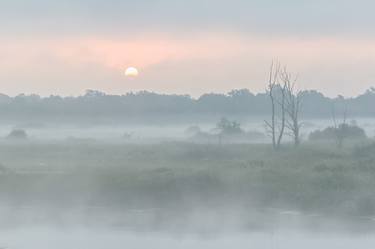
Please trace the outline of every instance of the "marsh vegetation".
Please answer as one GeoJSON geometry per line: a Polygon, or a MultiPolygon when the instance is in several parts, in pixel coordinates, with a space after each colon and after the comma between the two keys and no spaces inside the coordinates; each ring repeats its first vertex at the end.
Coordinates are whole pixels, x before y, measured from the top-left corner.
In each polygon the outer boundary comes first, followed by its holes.
{"type": "Polygon", "coordinates": [[[0,177],[0,197],[2,213],[0,217],[2,226],[26,222],[69,223],[82,222],[86,224],[94,223],[111,226],[135,227],[139,229],[150,229],[155,228],[188,230],[192,227],[201,226],[216,230],[219,224],[213,220],[216,215],[221,217],[222,229],[233,228],[251,229],[277,226],[280,221],[280,214],[296,215],[307,221],[312,217],[320,217],[321,221],[340,220],[349,227],[355,222],[372,228],[375,215],[375,197],[373,191],[375,187],[375,145],[371,140],[349,144],[344,148],[340,149],[329,143],[306,143],[297,148],[288,145],[275,152],[269,144],[200,144],[188,142],[166,142],[154,144],[135,144],[88,141],[22,142],[12,143],[6,141],[0,142],[0,153],[2,160],[2,171],[0,177]]]}
{"type": "MultiPolygon", "coordinates": [[[[10,231],[21,235],[25,230],[48,231],[59,239],[68,236],[72,242],[82,232],[91,243],[93,236],[105,235],[108,240],[128,241],[132,238],[144,248],[143,238],[159,232],[160,237],[152,238],[153,243],[172,245],[179,242],[172,236],[207,236],[215,239],[207,242],[190,238],[186,240],[202,248],[202,243],[208,243],[216,248],[227,237],[233,235],[235,241],[241,240],[237,236],[245,235],[263,242],[290,231],[298,239],[307,234],[316,234],[301,238],[301,244],[322,232],[356,235],[375,231],[375,181],[375,121],[370,117],[358,118],[348,115],[341,119],[340,110],[335,117],[314,118],[308,115],[293,122],[296,113],[285,109],[284,132],[278,142],[280,120],[275,118],[275,146],[270,128],[264,125],[270,116],[247,116],[243,113],[209,113],[205,115],[185,115],[181,121],[176,113],[162,113],[156,118],[144,113],[135,119],[115,116],[107,117],[99,112],[98,119],[91,123],[94,115],[76,117],[69,112],[67,117],[55,116],[24,118],[17,120],[7,117],[0,129],[0,227],[7,235],[6,242],[11,240],[10,231]],[[151,125],[145,119],[155,120],[151,125]]],[[[77,99],[77,113],[82,107],[81,101],[96,101],[110,96],[92,94],[77,99]]],[[[233,94],[229,99],[253,98],[240,91],[233,94]]],[[[297,99],[285,95],[286,106],[297,99]]],[[[41,241],[37,232],[30,240],[37,243],[41,241]]],[[[142,95],[130,95],[122,98],[138,98],[142,95]]],[[[283,112],[277,100],[276,112],[283,112]]],[[[266,248],[259,241],[259,248],[266,248]]],[[[262,95],[262,99],[267,100],[267,95],[262,95]]]]}

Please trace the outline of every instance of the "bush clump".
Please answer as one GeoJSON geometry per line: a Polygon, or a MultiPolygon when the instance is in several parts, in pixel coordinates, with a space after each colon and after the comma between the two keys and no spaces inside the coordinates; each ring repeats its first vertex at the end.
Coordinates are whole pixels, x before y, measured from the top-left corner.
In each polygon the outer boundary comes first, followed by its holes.
{"type": "Polygon", "coordinates": [[[217,129],[221,135],[236,135],[243,134],[244,132],[244,131],[241,127],[240,123],[239,123],[235,121],[231,121],[225,118],[223,118],[217,123],[216,127],[216,131],[217,129]]]}
{"type": "Polygon", "coordinates": [[[15,129],[11,131],[7,137],[9,139],[20,140],[24,140],[28,138],[26,131],[22,129],[15,129]]]}
{"type": "Polygon", "coordinates": [[[337,127],[330,127],[326,128],[323,130],[316,130],[311,133],[310,132],[309,139],[311,141],[334,140],[338,138],[344,138],[356,140],[362,140],[367,138],[366,134],[364,129],[356,125],[342,124],[341,124],[337,127]]]}

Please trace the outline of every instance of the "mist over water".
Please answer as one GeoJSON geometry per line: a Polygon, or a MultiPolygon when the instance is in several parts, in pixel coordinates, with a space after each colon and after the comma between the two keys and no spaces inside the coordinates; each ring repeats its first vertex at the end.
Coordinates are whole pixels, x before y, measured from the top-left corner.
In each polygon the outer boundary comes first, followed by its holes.
{"type": "Polygon", "coordinates": [[[335,0],[296,1],[258,0],[191,0],[187,1],[165,0],[0,0],[0,249],[302,249],[375,249],[375,90],[373,86],[375,59],[373,27],[375,5],[373,1],[335,0]]]}
{"type": "MultiPolygon", "coordinates": [[[[113,248],[190,248],[204,249],[211,248],[278,248],[282,249],[317,248],[371,248],[375,241],[375,181],[375,148],[373,140],[375,133],[375,119],[367,116],[348,118],[347,127],[356,131],[346,138],[342,147],[338,147],[335,139],[334,120],[326,116],[301,119],[301,146],[294,146],[291,134],[285,134],[281,148],[276,150],[272,147],[264,122],[268,117],[237,114],[225,116],[217,113],[208,115],[170,115],[165,113],[159,117],[138,113],[136,119],[129,121],[113,113],[110,117],[102,116],[99,123],[92,112],[82,118],[78,116],[36,116],[5,119],[0,126],[0,248],[18,249],[31,248],[88,248],[92,249],[113,248]]],[[[86,96],[84,101],[92,101],[86,96]]]]}
{"type": "Polygon", "coordinates": [[[45,249],[52,248],[61,249],[70,248],[74,249],[85,248],[100,249],[105,248],[118,249],[122,248],[143,249],[155,248],[160,249],[164,248],[189,249],[193,248],[202,249],[250,248],[259,249],[292,249],[305,248],[309,249],[320,248],[339,248],[346,249],[357,248],[372,249],[375,242],[375,236],[371,235],[354,236],[346,235],[331,235],[282,232],[270,233],[236,234],[227,234],[216,237],[177,236],[173,236],[157,233],[136,233],[123,231],[94,229],[90,230],[73,228],[68,229],[40,228],[39,227],[26,229],[2,232],[0,242],[4,248],[14,248],[19,249],[36,248],[45,249]]]}
{"type": "MultiPolygon", "coordinates": [[[[192,124],[169,126],[111,126],[61,125],[46,124],[36,127],[16,125],[2,126],[0,132],[4,137],[0,142],[1,169],[0,180],[0,248],[18,249],[35,248],[90,248],[94,249],[111,248],[196,248],[200,249],[215,248],[278,248],[282,249],[313,248],[372,248],[375,242],[375,220],[372,187],[372,147],[362,147],[370,152],[363,154],[355,148],[366,142],[351,144],[344,150],[333,149],[331,141],[318,146],[305,140],[307,148],[289,149],[279,152],[271,152],[266,137],[261,141],[242,143],[213,140],[208,143],[200,141],[196,143],[186,131],[192,124]],[[11,139],[6,137],[12,127],[25,130],[27,139],[11,139]]],[[[303,132],[307,133],[328,126],[331,120],[308,120],[303,132]]],[[[357,119],[357,124],[363,126],[367,134],[374,132],[374,119],[357,119]]],[[[262,132],[263,127],[261,122],[243,122],[243,129],[262,132]]],[[[199,128],[210,133],[216,127],[214,123],[199,123],[199,128]]]]}

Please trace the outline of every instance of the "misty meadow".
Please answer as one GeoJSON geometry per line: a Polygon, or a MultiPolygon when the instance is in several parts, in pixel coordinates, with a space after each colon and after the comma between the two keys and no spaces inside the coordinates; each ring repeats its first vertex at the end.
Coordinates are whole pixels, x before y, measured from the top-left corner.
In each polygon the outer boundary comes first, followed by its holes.
{"type": "Polygon", "coordinates": [[[65,0],[2,0],[0,4],[0,249],[225,249],[229,248],[280,249],[330,249],[375,248],[375,38],[373,30],[375,2],[368,0],[316,0],[312,1],[276,0],[65,0]]]}
{"type": "MultiPolygon", "coordinates": [[[[93,234],[100,233],[107,241],[133,241],[159,232],[159,246],[169,244],[183,248],[205,242],[216,248],[220,240],[232,236],[234,241],[255,240],[258,248],[269,248],[264,239],[274,233],[292,233],[297,239],[296,246],[311,238],[310,233],[316,238],[322,236],[323,243],[335,243],[335,236],[326,238],[320,233],[337,234],[351,234],[361,241],[361,234],[374,232],[375,226],[375,197],[373,192],[375,171],[375,144],[374,140],[375,122],[367,103],[375,102],[375,93],[371,90],[355,98],[328,98],[315,91],[301,91],[300,128],[297,145],[291,130],[290,120],[280,107],[283,85],[278,83],[274,89],[276,107],[273,112],[270,91],[255,95],[247,90],[234,90],[227,94],[206,94],[197,99],[188,96],[170,95],[142,92],[118,96],[90,90],[80,97],[45,97],[22,95],[11,97],[3,95],[0,108],[2,116],[0,148],[1,161],[0,174],[1,228],[5,233],[4,246],[23,246],[11,238],[11,233],[22,234],[31,229],[35,235],[26,239],[34,243],[41,243],[37,236],[48,231],[56,240],[66,237],[73,241],[81,237],[82,243],[91,243],[93,234]],[[276,123],[275,136],[279,138],[283,114],[285,118],[285,132],[279,142],[273,145],[272,120],[276,123]],[[184,236],[182,241],[173,236],[184,236]],[[203,241],[195,237],[206,236],[203,241]]],[[[140,248],[147,246],[139,242],[140,248]]]]}

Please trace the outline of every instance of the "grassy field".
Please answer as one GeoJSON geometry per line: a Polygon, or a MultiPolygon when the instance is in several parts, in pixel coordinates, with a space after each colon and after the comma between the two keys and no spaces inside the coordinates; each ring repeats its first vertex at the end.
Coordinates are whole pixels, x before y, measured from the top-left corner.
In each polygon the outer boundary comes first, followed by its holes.
{"type": "Polygon", "coordinates": [[[182,213],[191,213],[198,209],[217,211],[234,210],[238,213],[273,210],[340,217],[375,217],[375,146],[370,142],[360,145],[351,145],[341,150],[337,149],[331,144],[306,144],[298,148],[286,147],[279,151],[274,151],[267,145],[208,145],[184,143],[167,143],[144,145],[139,145],[108,143],[89,142],[70,142],[38,143],[34,142],[14,143],[0,142],[0,155],[2,167],[0,178],[0,207],[16,210],[27,207],[39,210],[69,210],[102,208],[118,214],[125,210],[163,210],[159,214],[168,214],[168,219],[176,219],[182,213]]]}

